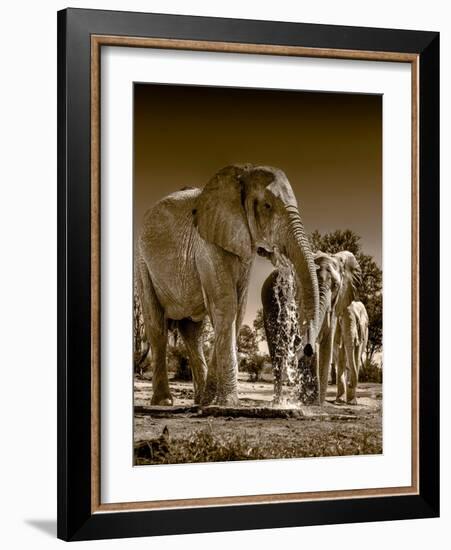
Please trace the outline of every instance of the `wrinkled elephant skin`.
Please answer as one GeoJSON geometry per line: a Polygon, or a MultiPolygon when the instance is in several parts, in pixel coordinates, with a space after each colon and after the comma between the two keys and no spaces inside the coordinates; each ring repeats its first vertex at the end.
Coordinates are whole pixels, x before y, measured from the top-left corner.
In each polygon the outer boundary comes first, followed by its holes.
{"type": "Polygon", "coordinates": [[[241,165],[224,167],[201,189],[187,189],[172,194],[158,202],[145,216],[138,244],[137,261],[137,283],[147,335],[151,349],[153,369],[153,391],[152,404],[167,405],[173,402],[169,387],[166,358],[168,328],[176,324],[185,343],[192,369],[196,402],[232,405],[237,403],[237,360],[236,339],[245,310],[251,268],[257,249],[265,252],[270,259],[276,256],[290,259],[302,292],[298,297],[302,314],[306,321],[306,337],[311,345],[315,340],[319,309],[319,296],[313,256],[300,218],[296,199],[286,176],[281,170],[272,167],[241,165]],[[208,367],[202,349],[203,323],[207,316],[211,319],[215,335],[212,357],[208,367]]]}

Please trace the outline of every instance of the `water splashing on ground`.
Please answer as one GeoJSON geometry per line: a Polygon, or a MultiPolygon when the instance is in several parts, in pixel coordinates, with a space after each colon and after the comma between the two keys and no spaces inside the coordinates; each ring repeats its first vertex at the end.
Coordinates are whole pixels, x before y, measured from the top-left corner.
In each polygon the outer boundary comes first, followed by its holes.
{"type": "Polygon", "coordinates": [[[275,336],[274,343],[275,355],[274,359],[275,369],[281,369],[282,382],[286,376],[286,381],[290,388],[289,394],[277,406],[286,407],[298,406],[299,402],[295,397],[299,378],[298,373],[296,350],[301,343],[299,331],[296,301],[296,284],[292,269],[286,266],[279,266],[278,272],[274,288],[274,295],[277,305],[277,314],[275,336]]]}
{"type": "Polygon", "coordinates": [[[278,267],[278,272],[274,287],[274,295],[277,305],[277,317],[275,331],[275,346],[274,369],[282,369],[282,381],[285,376],[289,387],[289,393],[278,406],[301,408],[301,404],[312,404],[317,400],[316,357],[303,357],[299,362],[298,353],[302,345],[302,339],[300,331],[296,298],[297,291],[296,281],[292,267],[283,265],[278,267]]]}

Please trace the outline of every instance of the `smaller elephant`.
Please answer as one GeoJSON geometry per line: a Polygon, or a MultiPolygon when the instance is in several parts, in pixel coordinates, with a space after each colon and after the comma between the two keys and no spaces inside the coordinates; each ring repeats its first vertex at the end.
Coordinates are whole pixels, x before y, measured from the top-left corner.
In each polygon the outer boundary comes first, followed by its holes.
{"type": "Polygon", "coordinates": [[[367,312],[363,303],[359,301],[353,301],[346,309],[338,320],[335,338],[334,359],[336,372],[337,390],[336,403],[340,403],[357,404],[356,393],[360,368],[363,366],[363,355],[366,349],[368,340],[368,327],[369,321],[367,312]]]}
{"type": "MultiPolygon", "coordinates": [[[[355,324],[348,309],[353,301],[357,299],[358,288],[361,283],[361,269],[354,255],[348,251],[342,251],[335,254],[328,254],[318,251],[314,256],[315,267],[319,290],[319,319],[315,353],[310,356],[303,355],[298,358],[298,349],[302,349],[302,338],[298,332],[303,320],[290,312],[295,301],[291,297],[297,293],[290,286],[293,279],[284,274],[284,269],[278,269],[271,273],[263,285],[262,290],[263,317],[266,336],[274,371],[275,389],[275,402],[280,401],[284,374],[287,368],[294,372],[298,388],[298,399],[305,404],[316,402],[324,404],[326,397],[328,377],[337,338],[337,327],[342,332],[344,349],[348,349],[348,342],[356,340],[351,334],[351,329],[355,324]]],[[[352,392],[353,377],[349,376],[351,389],[347,396],[352,402],[356,396],[352,392]]]]}

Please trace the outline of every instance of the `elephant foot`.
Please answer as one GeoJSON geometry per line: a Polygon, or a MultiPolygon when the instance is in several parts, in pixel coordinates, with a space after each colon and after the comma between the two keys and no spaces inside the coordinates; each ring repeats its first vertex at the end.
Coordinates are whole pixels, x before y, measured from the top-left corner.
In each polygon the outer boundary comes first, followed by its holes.
{"type": "Polygon", "coordinates": [[[347,402],[348,405],[352,405],[354,406],[358,404],[357,401],[357,400],[354,396],[354,398],[348,401],[347,402]]]}
{"type": "Polygon", "coordinates": [[[212,405],[214,402],[214,396],[206,396],[204,395],[201,399],[199,404],[200,404],[201,407],[204,407],[212,405]]]}
{"type": "Polygon", "coordinates": [[[168,395],[162,395],[164,396],[155,395],[152,397],[151,404],[153,406],[172,406],[173,404],[173,399],[171,395],[170,394],[168,395]]]}
{"type": "Polygon", "coordinates": [[[216,396],[212,404],[217,406],[226,407],[235,407],[238,405],[239,401],[238,396],[235,394],[227,394],[229,395],[224,395],[216,396]]]}
{"type": "Polygon", "coordinates": [[[207,380],[204,390],[200,398],[200,404],[203,406],[207,406],[212,404],[215,399],[217,386],[216,382],[207,380]]]}
{"type": "Polygon", "coordinates": [[[199,401],[201,406],[207,406],[213,404],[213,403],[215,399],[215,393],[210,391],[205,391],[201,397],[199,401]]]}
{"type": "Polygon", "coordinates": [[[214,396],[214,395],[209,396],[204,392],[206,391],[195,391],[194,396],[194,405],[202,406],[207,405],[213,400],[214,396]]]}
{"type": "Polygon", "coordinates": [[[195,394],[193,404],[196,405],[201,405],[202,403],[202,394],[195,394]]]}
{"type": "Polygon", "coordinates": [[[336,398],[334,402],[334,404],[338,405],[342,405],[347,403],[346,402],[344,399],[340,398],[336,398]]]}
{"type": "Polygon", "coordinates": [[[274,396],[273,401],[272,399],[272,404],[273,406],[277,406],[281,405],[282,401],[282,400],[280,396],[274,396]]]}

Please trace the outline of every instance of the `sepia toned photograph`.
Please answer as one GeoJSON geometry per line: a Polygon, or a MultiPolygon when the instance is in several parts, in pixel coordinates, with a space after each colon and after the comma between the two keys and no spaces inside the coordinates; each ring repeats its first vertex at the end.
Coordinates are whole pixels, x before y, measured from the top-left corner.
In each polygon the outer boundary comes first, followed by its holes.
{"type": "Polygon", "coordinates": [[[86,540],[311,526],[439,517],[440,510],[439,357],[439,150],[439,32],[310,23],[68,8],[58,13],[58,393],[58,473],[57,534],[62,540],[86,540]]]}
{"type": "Polygon", "coordinates": [[[133,106],[134,213],[133,356],[129,364],[134,371],[134,465],[139,466],[167,464],[382,454],[383,394],[382,257],[382,95],[134,83],[133,106]]]}

